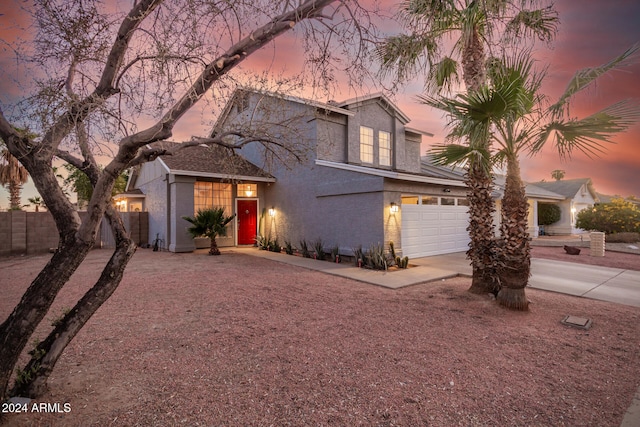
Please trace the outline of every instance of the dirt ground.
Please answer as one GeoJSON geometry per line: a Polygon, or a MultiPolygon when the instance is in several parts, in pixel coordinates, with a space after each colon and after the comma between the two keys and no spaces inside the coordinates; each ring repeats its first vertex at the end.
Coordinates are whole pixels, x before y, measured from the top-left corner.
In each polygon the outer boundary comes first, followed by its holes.
{"type": "MultiPolygon", "coordinates": [[[[246,426],[356,426],[619,426],[640,384],[640,308],[527,289],[532,308],[527,314],[500,309],[489,297],[468,294],[469,279],[461,278],[390,290],[229,251],[218,257],[196,254],[173,254],[141,249],[135,255],[118,290],[71,343],[52,374],[49,393],[37,402],[61,405],[57,414],[31,412],[6,416],[3,423],[13,426],[165,426],[169,425],[246,426]],[[593,319],[593,327],[587,331],[560,324],[566,314],[593,319]]],[[[0,320],[6,317],[48,256],[0,259],[0,320]]],[[[54,319],[90,287],[110,253],[95,250],[57,299],[47,319],[54,319]]]]}

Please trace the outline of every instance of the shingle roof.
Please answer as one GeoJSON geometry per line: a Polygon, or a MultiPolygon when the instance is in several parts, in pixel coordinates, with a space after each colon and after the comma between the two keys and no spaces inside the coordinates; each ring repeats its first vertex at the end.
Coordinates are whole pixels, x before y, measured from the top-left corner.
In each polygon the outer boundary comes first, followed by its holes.
{"type": "MultiPolygon", "coordinates": [[[[249,177],[273,179],[273,176],[263,170],[234,152],[224,147],[214,145],[212,146],[199,146],[191,147],[178,151],[173,154],[159,156],[163,163],[170,169],[171,173],[191,172],[190,175],[196,175],[200,173],[204,175],[226,175],[231,179],[239,177],[249,177]]],[[[153,143],[151,147],[158,148],[172,149],[178,147],[179,143],[167,141],[153,143]]]]}
{"type": "Polygon", "coordinates": [[[573,199],[580,190],[582,186],[586,184],[587,189],[591,192],[592,196],[597,200],[597,196],[592,187],[592,183],[590,178],[577,179],[561,180],[549,182],[544,181],[532,183],[536,186],[573,199]]]}

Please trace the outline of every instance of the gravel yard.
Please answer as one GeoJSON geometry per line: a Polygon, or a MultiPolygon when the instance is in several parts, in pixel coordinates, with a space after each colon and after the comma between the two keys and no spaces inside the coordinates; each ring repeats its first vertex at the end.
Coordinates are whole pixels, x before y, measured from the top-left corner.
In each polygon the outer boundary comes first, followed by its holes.
{"type": "MultiPolygon", "coordinates": [[[[71,413],[31,413],[11,415],[3,420],[7,425],[102,426],[198,425],[215,426],[325,426],[619,426],[640,384],[640,308],[527,289],[532,305],[528,314],[500,309],[489,297],[466,293],[471,279],[461,278],[390,290],[229,251],[218,257],[196,254],[175,254],[138,249],[119,288],[69,346],[50,379],[51,392],[38,401],[70,404],[71,413]],[[594,326],[588,331],[568,327],[559,322],[567,315],[592,318],[594,326]]],[[[48,256],[4,258],[0,260],[0,318],[5,319],[48,256]]],[[[54,318],[90,287],[110,253],[96,249],[60,295],[47,319],[54,318]]]]}

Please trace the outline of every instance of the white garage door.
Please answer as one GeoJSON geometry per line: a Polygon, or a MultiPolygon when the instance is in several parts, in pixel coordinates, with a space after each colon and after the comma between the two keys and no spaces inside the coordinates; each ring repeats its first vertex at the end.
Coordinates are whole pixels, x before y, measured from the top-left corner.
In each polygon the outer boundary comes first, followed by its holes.
{"type": "Polygon", "coordinates": [[[462,252],[468,250],[469,237],[466,229],[468,225],[468,206],[442,205],[438,204],[430,205],[417,204],[403,204],[401,210],[401,238],[403,255],[413,258],[457,252],[462,252]]]}

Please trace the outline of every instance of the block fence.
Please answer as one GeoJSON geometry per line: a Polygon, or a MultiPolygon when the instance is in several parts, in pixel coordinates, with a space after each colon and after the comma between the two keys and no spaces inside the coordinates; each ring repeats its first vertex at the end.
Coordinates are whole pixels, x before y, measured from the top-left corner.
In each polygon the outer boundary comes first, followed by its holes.
{"type": "MultiPolygon", "coordinates": [[[[35,212],[9,211],[0,213],[0,256],[21,255],[28,255],[48,252],[50,248],[56,248],[58,244],[58,233],[52,215],[48,212],[35,212]]],[[[134,241],[139,244],[148,242],[148,212],[132,212],[130,213],[121,213],[126,227],[134,241]]],[[[96,248],[105,247],[114,247],[114,240],[105,220],[99,230],[97,239],[96,248]]],[[[87,212],[79,212],[81,219],[87,212]]]]}

